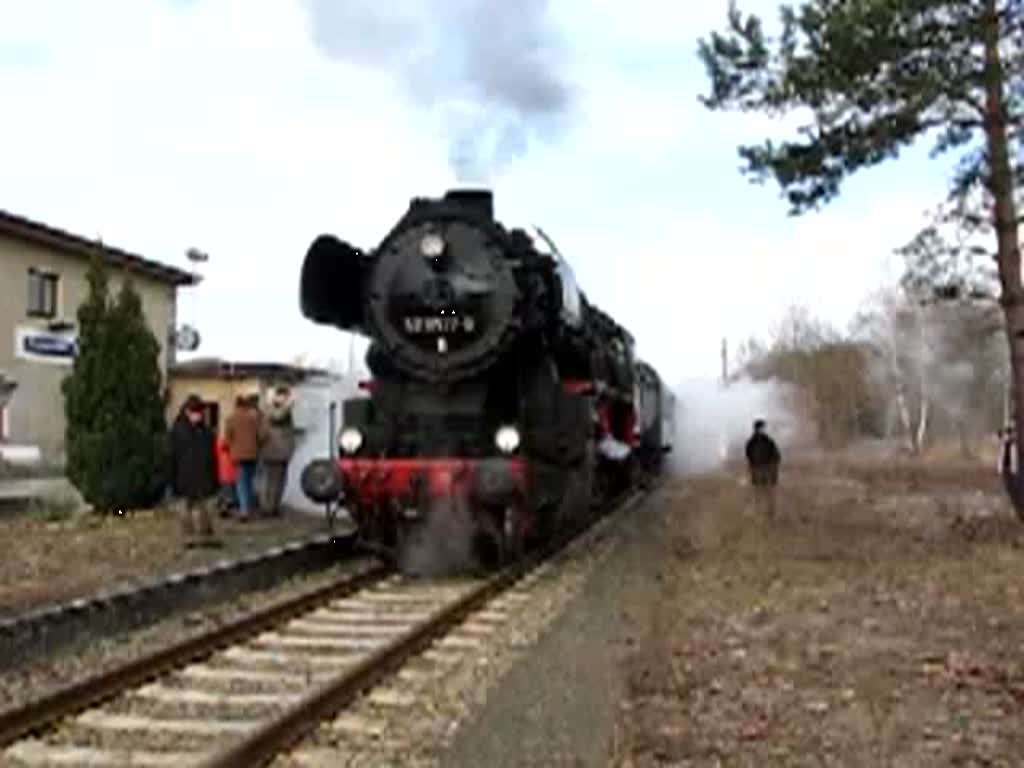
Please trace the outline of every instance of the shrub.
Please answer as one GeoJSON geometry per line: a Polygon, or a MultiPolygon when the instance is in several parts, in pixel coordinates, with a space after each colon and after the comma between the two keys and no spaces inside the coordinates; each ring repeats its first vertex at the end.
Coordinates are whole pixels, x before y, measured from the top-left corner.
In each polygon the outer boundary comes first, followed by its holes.
{"type": "Polygon", "coordinates": [[[127,275],[115,302],[110,300],[108,271],[100,257],[94,258],[89,271],[89,294],[78,312],[79,333],[77,350],[71,374],[63,382],[66,419],[67,475],[97,512],[110,512],[149,506],[157,500],[164,483],[164,395],[159,365],[159,344],[145,322],[140,299],[127,275]]]}

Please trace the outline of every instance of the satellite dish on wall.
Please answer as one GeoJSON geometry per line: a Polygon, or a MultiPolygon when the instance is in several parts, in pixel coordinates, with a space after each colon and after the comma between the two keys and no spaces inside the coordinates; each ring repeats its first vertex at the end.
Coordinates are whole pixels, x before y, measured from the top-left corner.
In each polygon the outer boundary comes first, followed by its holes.
{"type": "Polygon", "coordinates": [[[200,336],[197,330],[191,326],[184,325],[175,331],[174,336],[174,341],[176,349],[183,352],[191,352],[196,350],[200,344],[200,336]]]}

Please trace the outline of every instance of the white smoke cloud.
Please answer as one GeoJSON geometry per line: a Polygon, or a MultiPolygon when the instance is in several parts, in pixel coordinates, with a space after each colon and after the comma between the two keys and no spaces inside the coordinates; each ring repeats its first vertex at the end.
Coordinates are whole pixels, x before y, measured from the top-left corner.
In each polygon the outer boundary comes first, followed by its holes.
{"type": "Polygon", "coordinates": [[[676,389],[677,407],[675,444],[673,448],[671,466],[675,473],[690,474],[713,470],[722,466],[729,460],[742,456],[743,447],[752,430],[753,420],[760,418],[766,419],[768,433],[775,439],[785,459],[787,448],[802,432],[799,420],[790,407],[786,387],[774,382],[758,382],[744,379],[724,385],[720,382],[707,379],[692,379],[682,382],[676,389]]]}
{"type": "Polygon", "coordinates": [[[495,172],[514,158],[524,156],[532,139],[551,137],[561,130],[574,101],[575,90],[565,75],[563,48],[548,18],[549,0],[520,0],[514,3],[497,0],[405,0],[401,4],[370,0],[304,0],[314,42],[327,56],[360,67],[375,70],[393,78],[408,98],[441,122],[448,145],[448,161],[459,182],[490,183],[495,172]]]}

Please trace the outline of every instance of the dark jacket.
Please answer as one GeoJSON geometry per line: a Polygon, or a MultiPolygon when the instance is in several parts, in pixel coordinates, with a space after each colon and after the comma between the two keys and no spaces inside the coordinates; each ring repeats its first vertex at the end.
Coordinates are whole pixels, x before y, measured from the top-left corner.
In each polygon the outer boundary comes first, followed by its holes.
{"type": "Polygon", "coordinates": [[[215,494],[219,487],[218,481],[214,434],[205,423],[192,424],[183,413],[178,416],[169,433],[168,468],[168,481],[172,493],[175,497],[195,500],[207,498],[215,494]]]}
{"type": "Polygon", "coordinates": [[[754,433],[747,442],[745,451],[747,460],[751,467],[765,467],[779,464],[781,460],[781,455],[775,442],[767,435],[763,433],[754,433]]]}

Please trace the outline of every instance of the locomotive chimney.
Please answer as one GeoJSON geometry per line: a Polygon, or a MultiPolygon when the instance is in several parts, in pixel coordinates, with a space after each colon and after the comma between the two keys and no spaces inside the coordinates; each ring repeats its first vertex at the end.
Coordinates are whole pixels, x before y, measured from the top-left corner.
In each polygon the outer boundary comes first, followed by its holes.
{"type": "Polygon", "coordinates": [[[488,189],[453,189],[446,192],[444,200],[464,207],[492,220],[494,216],[493,197],[493,192],[488,189]]]}

